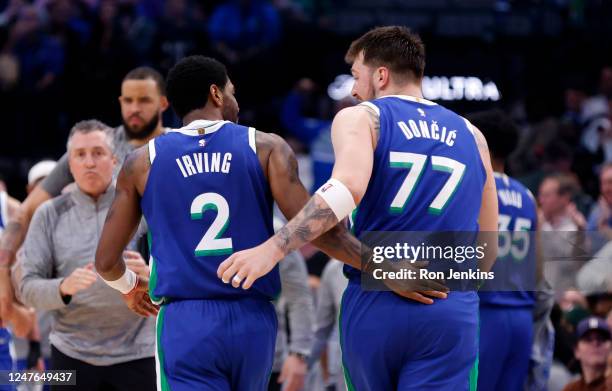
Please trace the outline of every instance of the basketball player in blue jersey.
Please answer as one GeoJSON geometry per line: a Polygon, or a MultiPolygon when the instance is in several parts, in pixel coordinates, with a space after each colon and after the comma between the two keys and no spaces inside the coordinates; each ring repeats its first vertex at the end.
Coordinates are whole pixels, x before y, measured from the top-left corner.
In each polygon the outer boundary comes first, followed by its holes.
{"type": "MultiPolygon", "coordinates": [[[[293,218],[308,199],[308,193],[298,179],[296,159],[290,148],[280,137],[236,124],[238,109],[233,86],[223,65],[214,59],[193,55],[178,62],[169,73],[167,81],[168,98],[176,113],[183,119],[184,127],[157,138],[128,156],[119,175],[115,199],[107,217],[96,255],[96,270],[108,284],[124,293],[130,308],[143,315],[156,314],[160,304],[157,322],[158,389],[163,390],[227,390],[266,391],[272,367],[277,325],[275,311],[271,301],[280,294],[278,267],[261,279],[249,290],[238,290],[217,279],[217,267],[229,254],[262,243],[273,235],[272,206],[274,200],[286,217],[293,218]],[[140,280],[126,268],[121,255],[143,213],[150,231],[151,265],[150,281],[140,280]]],[[[353,259],[359,265],[359,242],[339,223],[329,234],[314,243],[332,256],[353,259]]]]}
{"type": "MultiPolygon", "coordinates": [[[[234,286],[250,290],[289,252],[316,238],[345,218],[359,205],[354,225],[356,235],[369,231],[497,231],[497,198],[487,144],[482,134],[462,117],[420,96],[425,59],[424,48],[420,38],[404,27],[391,26],[373,29],[352,43],[347,55],[355,80],[353,95],[365,103],[339,111],[332,124],[332,140],[336,159],[331,180],[319,189],[302,210],[273,237],[255,248],[235,253],[220,265],[218,276],[224,281],[231,281],[234,286]]],[[[362,290],[359,272],[348,267],[349,283],[342,300],[340,324],[343,359],[348,389],[360,391],[400,390],[466,390],[476,385],[471,374],[477,358],[478,295],[474,292],[449,292],[447,299],[437,299],[429,306],[402,298],[392,292],[362,290]]],[[[490,243],[484,262],[494,262],[497,243],[490,243]]]]}
{"type": "Polygon", "coordinates": [[[523,389],[528,372],[532,345],[533,327],[533,309],[535,302],[535,293],[536,280],[541,272],[540,264],[536,264],[535,235],[526,231],[534,232],[537,228],[537,209],[535,199],[529,190],[517,181],[504,174],[505,161],[517,145],[518,139],[518,131],[512,122],[499,109],[475,114],[469,117],[470,121],[482,131],[489,143],[492,163],[498,195],[500,240],[498,252],[498,259],[492,270],[498,273],[503,270],[504,276],[512,285],[504,284],[503,291],[493,291],[485,286],[479,293],[480,299],[480,334],[478,391],[518,391],[523,389]]]}

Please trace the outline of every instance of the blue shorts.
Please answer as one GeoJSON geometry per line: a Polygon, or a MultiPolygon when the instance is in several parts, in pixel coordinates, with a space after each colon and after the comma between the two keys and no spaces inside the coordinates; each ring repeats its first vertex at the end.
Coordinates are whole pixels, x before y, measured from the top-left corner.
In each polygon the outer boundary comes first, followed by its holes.
{"type": "Polygon", "coordinates": [[[167,390],[262,391],[267,390],[273,362],[277,329],[277,321],[274,307],[270,302],[251,298],[236,300],[190,300],[171,302],[162,306],[157,318],[157,343],[156,360],[158,367],[158,390],[167,390]]]}
{"type": "Polygon", "coordinates": [[[482,305],[480,309],[480,350],[479,354],[480,362],[478,385],[478,391],[516,391],[523,390],[524,384],[527,377],[532,346],[533,330],[533,316],[531,307],[516,307],[488,306],[482,305]]]}
{"type": "Polygon", "coordinates": [[[350,282],[342,299],[340,322],[340,337],[345,374],[348,390],[365,391],[398,390],[403,391],[463,391],[475,388],[475,371],[478,349],[478,295],[473,292],[451,292],[446,300],[438,300],[430,306],[404,299],[391,292],[364,292],[357,283],[350,282]]]}
{"type": "MultiPolygon", "coordinates": [[[[9,347],[11,339],[11,335],[7,328],[0,328],[0,370],[7,371],[13,370],[13,361],[10,354],[10,349],[9,347]]],[[[0,385],[0,391],[11,391],[15,390],[15,387],[8,385],[9,381],[8,374],[1,376],[0,381],[5,385],[0,385]]]]}

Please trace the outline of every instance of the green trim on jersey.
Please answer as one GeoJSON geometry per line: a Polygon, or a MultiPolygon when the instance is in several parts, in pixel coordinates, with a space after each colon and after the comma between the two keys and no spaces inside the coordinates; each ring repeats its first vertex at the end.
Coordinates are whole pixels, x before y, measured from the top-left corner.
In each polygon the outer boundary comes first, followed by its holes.
{"type": "Polygon", "coordinates": [[[162,306],[158,314],[156,325],[156,345],[157,349],[156,354],[156,358],[158,361],[158,384],[161,388],[160,387],[160,391],[170,391],[170,389],[164,367],[164,352],[161,343],[161,336],[163,329],[164,318],[166,307],[162,306]]]}
{"type": "Polygon", "coordinates": [[[158,305],[164,302],[164,297],[161,298],[154,295],[154,291],[157,285],[157,280],[158,280],[156,264],[155,260],[151,253],[152,247],[152,237],[150,227],[147,233],[147,240],[149,249],[150,257],[150,265],[151,271],[150,269],[149,290],[149,296],[152,302],[158,305]]]}
{"type": "MultiPolygon", "coordinates": [[[[357,391],[351,380],[350,375],[342,357],[342,362],[343,372],[347,389],[347,391],[357,391]]],[[[341,326],[342,322],[342,318],[343,306],[346,290],[343,293],[340,305],[339,314],[339,323],[338,321],[340,343],[341,351],[343,350],[342,337],[342,328],[341,326]]]]}

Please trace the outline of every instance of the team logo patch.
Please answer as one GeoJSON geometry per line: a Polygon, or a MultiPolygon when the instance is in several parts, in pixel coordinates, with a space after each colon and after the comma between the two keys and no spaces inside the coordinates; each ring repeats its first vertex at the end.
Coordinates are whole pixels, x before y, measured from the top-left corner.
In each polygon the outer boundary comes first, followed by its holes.
{"type": "Polygon", "coordinates": [[[204,139],[200,139],[199,142],[198,141],[200,147],[204,147],[206,144],[205,140],[204,139]]]}
{"type": "Polygon", "coordinates": [[[321,192],[324,192],[333,186],[333,184],[329,183],[325,185],[321,188],[321,192]]]}
{"type": "Polygon", "coordinates": [[[419,108],[417,108],[417,110],[422,117],[425,117],[426,115],[423,109],[419,108]]]}

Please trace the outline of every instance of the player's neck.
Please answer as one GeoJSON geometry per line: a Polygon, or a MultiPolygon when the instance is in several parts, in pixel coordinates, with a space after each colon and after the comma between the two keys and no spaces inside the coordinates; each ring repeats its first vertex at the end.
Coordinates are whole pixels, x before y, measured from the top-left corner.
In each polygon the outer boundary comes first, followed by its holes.
{"type": "Polygon", "coordinates": [[[492,162],[491,160],[493,171],[502,174],[505,172],[505,166],[502,160],[502,162],[492,159],[492,162]]]}
{"type": "Polygon", "coordinates": [[[183,126],[185,126],[196,120],[205,120],[212,121],[223,120],[223,116],[221,111],[217,108],[210,108],[207,106],[201,109],[194,110],[187,114],[183,119],[183,126]]]}
{"type": "Polygon", "coordinates": [[[418,98],[423,98],[422,92],[421,90],[421,86],[412,83],[408,83],[410,84],[400,86],[394,85],[390,85],[383,90],[379,91],[376,97],[377,98],[385,96],[396,95],[403,95],[412,96],[418,98]]]}

